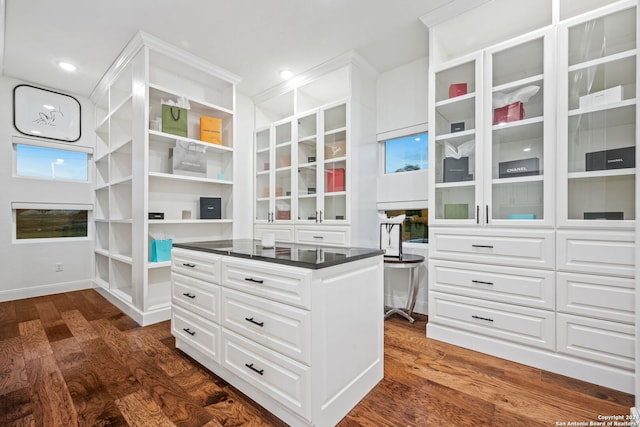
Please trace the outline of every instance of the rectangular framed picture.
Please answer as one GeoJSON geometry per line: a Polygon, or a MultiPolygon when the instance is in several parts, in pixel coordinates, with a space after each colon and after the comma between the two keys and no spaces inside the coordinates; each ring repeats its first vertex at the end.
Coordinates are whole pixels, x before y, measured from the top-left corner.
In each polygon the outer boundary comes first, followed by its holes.
{"type": "Polygon", "coordinates": [[[19,85],[14,88],[14,103],[13,114],[14,126],[21,134],[32,136],[68,142],[74,142],[79,140],[81,135],[81,106],[78,100],[74,97],[57,92],[28,85],[19,85]]]}

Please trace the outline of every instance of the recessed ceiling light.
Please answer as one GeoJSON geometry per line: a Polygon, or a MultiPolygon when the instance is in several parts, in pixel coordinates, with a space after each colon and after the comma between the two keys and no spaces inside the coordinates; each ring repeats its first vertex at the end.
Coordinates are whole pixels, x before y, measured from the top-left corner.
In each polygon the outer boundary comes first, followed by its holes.
{"type": "Polygon", "coordinates": [[[71,72],[76,70],[77,68],[76,66],[70,63],[62,61],[60,61],[59,63],[58,61],[58,66],[63,70],[71,72]]]}
{"type": "Polygon", "coordinates": [[[291,70],[285,69],[280,71],[280,77],[285,80],[287,80],[293,77],[293,73],[291,70]]]}

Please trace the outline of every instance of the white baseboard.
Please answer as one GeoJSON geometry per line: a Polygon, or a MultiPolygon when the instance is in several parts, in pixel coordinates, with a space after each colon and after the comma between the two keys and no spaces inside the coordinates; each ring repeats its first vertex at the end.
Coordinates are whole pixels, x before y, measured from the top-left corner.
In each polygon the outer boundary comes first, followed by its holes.
{"type": "Polygon", "coordinates": [[[128,302],[123,300],[113,293],[99,285],[94,285],[95,290],[108,300],[110,302],[140,325],[145,326],[163,321],[170,320],[171,316],[171,306],[169,305],[155,309],[150,311],[144,312],[135,307],[128,302]]]}
{"type": "Polygon", "coordinates": [[[8,290],[0,291],[0,302],[29,298],[79,290],[90,289],[94,287],[92,280],[79,280],[81,281],[65,282],[34,286],[8,290]]]}

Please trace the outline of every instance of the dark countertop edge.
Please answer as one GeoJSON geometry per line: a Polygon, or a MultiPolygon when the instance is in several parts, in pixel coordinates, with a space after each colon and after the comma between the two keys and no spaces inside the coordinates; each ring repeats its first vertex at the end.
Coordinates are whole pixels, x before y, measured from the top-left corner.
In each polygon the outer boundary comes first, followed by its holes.
{"type": "MultiPolygon", "coordinates": [[[[257,255],[251,255],[246,253],[236,252],[230,250],[206,248],[193,246],[188,243],[173,243],[173,247],[202,252],[206,252],[214,254],[239,258],[249,259],[303,268],[312,269],[320,269],[351,262],[384,254],[384,250],[379,250],[371,249],[371,253],[360,254],[354,255],[343,259],[323,262],[319,264],[293,260],[289,259],[282,259],[257,255]]],[[[322,247],[329,249],[332,247],[322,247]]],[[[335,249],[341,249],[340,247],[335,249]]]]}

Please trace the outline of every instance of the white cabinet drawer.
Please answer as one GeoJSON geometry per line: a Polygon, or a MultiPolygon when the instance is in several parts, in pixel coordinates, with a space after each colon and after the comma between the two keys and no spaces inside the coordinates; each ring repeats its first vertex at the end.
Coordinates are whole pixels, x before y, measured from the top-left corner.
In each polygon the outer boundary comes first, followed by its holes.
{"type": "Polygon", "coordinates": [[[181,306],[189,311],[197,314],[211,321],[219,323],[220,319],[220,286],[211,284],[203,281],[179,274],[174,272],[172,275],[172,302],[181,306]]]}
{"type": "Polygon", "coordinates": [[[557,293],[558,311],[573,314],[599,318],[607,320],[631,323],[635,323],[635,284],[633,279],[620,278],[572,273],[557,273],[557,293]]]}
{"type": "Polygon", "coordinates": [[[635,244],[633,232],[602,231],[558,231],[557,235],[558,251],[558,270],[628,277],[634,277],[635,271],[635,244]]]}
{"type": "Polygon", "coordinates": [[[635,339],[634,326],[606,321],[562,314],[558,313],[557,317],[558,329],[558,351],[562,353],[631,370],[635,367],[634,357],[635,339]]]}
{"type": "Polygon", "coordinates": [[[555,333],[554,312],[524,307],[513,306],[494,302],[480,300],[454,295],[441,294],[433,291],[429,304],[429,321],[440,324],[531,346],[546,349],[553,350],[555,342],[555,333]]]}
{"type": "Polygon", "coordinates": [[[172,320],[171,322],[173,335],[181,339],[211,357],[215,362],[220,363],[221,335],[221,329],[219,325],[207,321],[174,305],[172,308],[172,320]]]}
{"type": "Polygon", "coordinates": [[[553,231],[537,230],[484,230],[435,228],[430,239],[430,254],[431,258],[474,262],[509,266],[542,268],[553,269],[555,260],[555,244],[553,231]]]}
{"type": "Polygon", "coordinates": [[[349,228],[335,229],[324,229],[319,227],[315,228],[312,227],[308,228],[296,227],[296,242],[306,244],[317,244],[347,246],[349,245],[349,228]]]}
{"type": "Polygon", "coordinates": [[[311,312],[230,289],[223,289],[222,294],[222,325],[256,342],[305,364],[310,365],[311,332],[310,327],[311,312]]]}
{"type": "Polygon", "coordinates": [[[450,293],[508,303],[553,310],[555,306],[555,298],[554,275],[553,271],[516,268],[490,265],[485,266],[477,264],[455,262],[439,260],[430,260],[429,267],[430,290],[450,293]]]}
{"type": "Polygon", "coordinates": [[[294,235],[293,226],[281,226],[283,225],[275,226],[267,225],[257,226],[257,224],[254,228],[254,239],[261,240],[264,233],[275,233],[275,240],[278,242],[294,242],[294,235]]]}
{"type": "Polygon", "coordinates": [[[248,383],[253,385],[259,390],[269,395],[289,409],[308,420],[310,419],[310,368],[272,351],[228,330],[223,327],[223,348],[222,365],[236,375],[248,383]]]}
{"type": "Polygon", "coordinates": [[[188,276],[201,279],[211,283],[220,284],[220,256],[213,254],[204,252],[174,248],[172,251],[172,272],[176,272],[188,276]]]}
{"type": "Polygon", "coordinates": [[[222,264],[222,279],[225,286],[255,295],[303,308],[309,309],[311,297],[310,286],[311,270],[252,260],[225,258],[222,264]]]}

